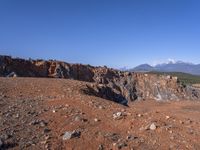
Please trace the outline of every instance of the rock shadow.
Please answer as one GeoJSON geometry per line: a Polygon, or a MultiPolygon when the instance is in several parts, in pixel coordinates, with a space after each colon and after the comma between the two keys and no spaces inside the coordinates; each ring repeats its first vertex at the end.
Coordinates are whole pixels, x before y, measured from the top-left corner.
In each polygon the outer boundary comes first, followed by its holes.
{"type": "Polygon", "coordinates": [[[91,86],[87,85],[87,88],[82,90],[84,93],[84,94],[91,95],[106,99],[122,105],[127,106],[128,106],[128,100],[120,93],[116,91],[110,87],[103,85],[105,86],[91,86]]]}
{"type": "Polygon", "coordinates": [[[19,144],[15,143],[7,142],[8,143],[3,143],[3,144],[0,148],[0,150],[6,150],[11,149],[17,146],[19,144]]]}

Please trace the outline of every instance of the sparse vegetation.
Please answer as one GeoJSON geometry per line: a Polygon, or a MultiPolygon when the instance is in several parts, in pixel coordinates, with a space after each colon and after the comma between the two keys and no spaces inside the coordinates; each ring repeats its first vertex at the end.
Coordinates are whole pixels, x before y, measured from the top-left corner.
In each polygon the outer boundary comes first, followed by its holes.
{"type": "Polygon", "coordinates": [[[200,82],[200,76],[188,74],[187,73],[175,72],[150,72],[150,73],[162,75],[166,75],[177,76],[181,83],[182,82],[184,84],[191,84],[189,85],[195,84],[199,84],[200,82]]]}

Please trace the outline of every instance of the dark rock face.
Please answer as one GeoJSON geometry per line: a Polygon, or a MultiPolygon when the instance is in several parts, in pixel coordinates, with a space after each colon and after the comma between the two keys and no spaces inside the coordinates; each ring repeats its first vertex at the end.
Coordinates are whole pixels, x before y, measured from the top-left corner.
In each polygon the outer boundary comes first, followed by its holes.
{"type": "Polygon", "coordinates": [[[92,94],[104,98],[126,105],[129,101],[150,99],[161,100],[169,100],[192,99],[197,99],[200,97],[199,90],[189,87],[184,86],[178,81],[177,77],[165,76],[153,75],[141,73],[135,73],[125,72],[119,71],[105,67],[93,67],[88,65],[76,64],[71,64],[63,62],[51,60],[47,61],[41,60],[34,60],[14,59],[8,56],[0,56],[0,76],[7,76],[14,73],[20,77],[43,77],[60,78],[73,79],[82,81],[91,82],[88,86],[87,94],[92,94]]]}
{"type": "Polygon", "coordinates": [[[83,90],[86,94],[93,95],[104,98],[105,99],[107,99],[113,101],[117,103],[119,103],[123,105],[127,105],[126,106],[128,105],[128,101],[124,95],[123,95],[118,91],[108,86],[101,84],[97,84],[93,85],[88,85],[86,90],[83,90]]]}
{"type": "Polygon", "coordinates": [[[94,90],[93,93],[98,96],[105,98],[106,97],[110,99],[111,94],[113,99],[119,103],[123,104],[127,104],[126,103],[125,99],[128,102],[137,100],[154,99],[158,101],[169,100],[181,100],[185,99],[192,100],[200,98],[200,94],[199,90],[188,86],[186,87],[180,83],[176,77],[166,76],[162,76],[138,73],[130,73],[124,72],[126,73],[121,73],[121,75],[120,76],[116,76],[112,79],[111,80],[107,80],[108,83],[104,84],[99,84],[95,83],[89,87],[90,91],[94,90]],[[113,93],[110,92],[112,91],[113,93]]]}

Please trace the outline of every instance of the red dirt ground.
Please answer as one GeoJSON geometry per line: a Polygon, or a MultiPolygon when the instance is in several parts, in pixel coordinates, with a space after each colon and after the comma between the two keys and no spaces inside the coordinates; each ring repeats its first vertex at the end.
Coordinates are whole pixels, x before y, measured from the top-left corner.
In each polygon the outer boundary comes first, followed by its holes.
{"type": "Polygon", "coordinates": [[[3,142],[2,149],[54,149],[59,150],[63,149],[70,150],[96,150],[135,149],[148,150],[163,149],[161,150],[176,149],[182,150],[186,149],[191,150],[200,150],[200,101],[186,101],[182,100],[178,101],[158,102],[151,100],[133,102],[129,103],[129,107],[123,106],[108,100],[85,94],[81,91],[90,83],[64,79],[30,78],[0,78],[0,140],[3,142]],[[77,130],[81,132],[81,136],[66,140],[61,139],[66,131],[72,131],[77,130]],[[114,119],[113,114],[117,112],[122,112],[122,116],[118,119],[114,119]],[[156,126],[156,130],[150,130],[149,127],[153,122],[156,126]],[[45,125],[41,123],[45,121],[45,125]]]}

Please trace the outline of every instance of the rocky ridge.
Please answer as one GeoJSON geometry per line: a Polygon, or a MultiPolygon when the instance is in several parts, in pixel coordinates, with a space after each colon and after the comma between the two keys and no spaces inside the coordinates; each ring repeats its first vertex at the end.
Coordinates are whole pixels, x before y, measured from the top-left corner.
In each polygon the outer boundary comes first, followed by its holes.
{"type": "Polygon", "coordinates": [[[59,61],[53,60],[46,61],[44,60],[28,60],[16,58],[13,58],[9,56],[0,56],[0,76],[9,77],[39,77],[60,78],[71,79],[89,82],[87,85],[87,89],[82,90],[84,93],[94,95],[126,105],[131,101],[137,100],[154,99],[159,101],[162,100],[178,100],[187,99],[189,100],[198,99],[200,95],[199,90],[188,86],[182,85],[179,81],[177,77],[167,76],[163,76],[150,74],[140,73],[133,73],[120,71],[113,69],[105,67],[94,67],[89,65],[75,64],[71,64],[59,61]]]}

